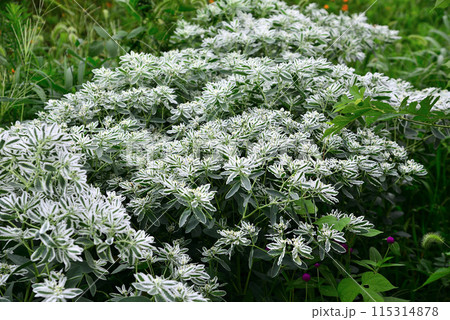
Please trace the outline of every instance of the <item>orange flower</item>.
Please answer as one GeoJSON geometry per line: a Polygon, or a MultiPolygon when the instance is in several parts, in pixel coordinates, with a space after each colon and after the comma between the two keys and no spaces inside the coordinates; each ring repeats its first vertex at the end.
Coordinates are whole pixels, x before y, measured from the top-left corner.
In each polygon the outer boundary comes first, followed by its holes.
{"type": "Polygon", "coordinates": [[[348,5],[346,4],[344,4],[341,9],[343,10],[341,11],[348,11],[348,5]]]}
{"type": "Polygon", "coordinates": [[[210,0],[208,1],[210,4],[214,3],[214,0],[210,0]]]}
{"type": "Polygon", "coordinates": [[[329,5],[325,4],[324,7],[324,9],[329,9],[329,5]]]}
{"type": "Polygon", "coordinates": [[[111,2],[106,2],[106,6],[107,8],[111,8],[113,6],[111,2]]]}
{"type": "Polygon", "coordinates": [[[347,0],[343,0],[344,3],[347,3],[349,1],[347,0]]]}
{"type": "Polygon", "coordinates": [[[14,75],[15,72],[14,67],[13,69],[12,67],[11,71],[14,75]]]}

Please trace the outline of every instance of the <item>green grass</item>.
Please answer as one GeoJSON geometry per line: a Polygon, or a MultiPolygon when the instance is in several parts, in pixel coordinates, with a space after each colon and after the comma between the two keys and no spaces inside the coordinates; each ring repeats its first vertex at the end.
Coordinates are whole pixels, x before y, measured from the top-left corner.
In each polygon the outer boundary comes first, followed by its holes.
{"type": "MultiPolygon", "coordinates": [[[[400,32],[401,40],[390,46],[383,51],[374,51],[369,53],[367,60],[353,65],[359,73],[374,72],[381,72],[393,78],[401,78],[410,82],[417,88],[435,87],[446,88],[448,84],[449,65],[450,31],[450,23],[447,10],[439,8],[434,9],[435,1],[427,0],[351,0],[345,2],[341,0],[324,0],[310,1],[300,0],[301,4],[316,2],[322,7],[327,5],[329,11],[337,13],[342,11],[342,6],[347,4],[349,13],[366,12],[369,22],[373,24],[385,25],[400,32]]],[[[299,0],[290,0],[286,2],[298,4],[299,0]]]]}
{"type": "Polygon", "coordinates": [[[175,26],[176,21],[182,17],[188,17],[197,8],[206,4],[205,0],[180,0],[174,1],[132,0],[127,2],[99,0],[95,1],[81,0],[36,0],[34,1],[1,1],[0,6],[0,87],[0,125],[6,126],[17,120],[24,120],[33,118],[47,100],[60,97],[64,94],[74,92],[85,82],[92,77],[92,70],[103,66],[107,67],[116,65],[118,56],[131,51],[159,54],[160,50],[168,50],[168,40],[175,26]]]}

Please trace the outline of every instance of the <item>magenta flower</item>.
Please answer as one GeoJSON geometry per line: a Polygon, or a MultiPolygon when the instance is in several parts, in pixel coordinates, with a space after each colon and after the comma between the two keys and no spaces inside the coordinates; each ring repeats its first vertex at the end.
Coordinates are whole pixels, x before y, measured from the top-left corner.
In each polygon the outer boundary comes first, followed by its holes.
{"type": "Polygon", "coordinates": [[[319,268],[320,267],[320,263],[315,263],[314,266],[315,268],[319,268]]]}
{"type": "Polygon", "coordinates": [[[311,275],[307,273],[305,273],[304,275],[303,273],[302,279],[303,281],[308,282],[311,280],[311,275]]]}
{"type": "Polygon", "coordinates": [[[391,236],[389,236],[386,240],[388,244],[393,244],[395,241],[395,239],[391,236]]]}

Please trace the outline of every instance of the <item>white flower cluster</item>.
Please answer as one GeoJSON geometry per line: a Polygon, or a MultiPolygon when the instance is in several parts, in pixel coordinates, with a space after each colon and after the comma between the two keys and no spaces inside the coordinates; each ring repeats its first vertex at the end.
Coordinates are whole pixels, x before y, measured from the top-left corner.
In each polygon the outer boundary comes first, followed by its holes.
{"type": "MultiPolygon", "coordinates": [[[[135,230],[130,223],[130,217],[122,205],[123,197],[112,192],[102,195],[99,189],[86,184],[86,172],[82,167],[82,155],[76,147],[69,134],[55,124],[36,123],[17,125],[8,130],[0,131],[0,166],[2,179],[0,183],[0,243],[2,247],[0,258],[6,262],[0,264],[0,286],[8,286],[12,280],[32,275],[38,278],[37,269],[24,269],[16,271],[18,266],[7,262],[23,244],[30,254],[25,261],[34,262],[38,268],[47,270],[62,264],[66,272],[82,261],[88,262],[88,273],[92,272],[97,277],[104,279],[108,272],[105,265],[119,261],[123,267],[136,266],[144,262],[168,261],[154,245],[154,238],[146,234],[145,230],[135,230]]],[[[62,274],[50,273],[44,282],[32,285],[37,297],[42,297],[46,301],[63,301],[74,298],[83,292],[78,288],[65,289],[67,278],[62,274]]],[[[179,272],[180,282],[183,286],[193,277],[198,290],[206,286],[211,287],[209,274],[202,274],[202,283],[198,283],[198,273],[179,272]]],[[[183,261],[187,262],[190,258],[185,254],[183,261]]],[[[198,264],[197,269],[204,267],[198,264]]]]}
{"type": "MultiPolygon", "coordinates": [[[[340,196],[344,197],[364,184],[382,185],[388,181],[411,180],[416,175],[422,175],[423,171],[405,169],[415,165],[418,169],[423,167],[412,160],[407,161],[405,149],[394,142],[374,134],[371,130],[359,129],[356,134],[346,130],[328,139],[322,139],[322,133],[328,126],[323,115],[315,111],[308,112],[298,121],[293,120],[290,112],[252,109],[237,116],[224,120],[209,121],[195,130],[189,129],[172,141],[153,142],[134,155],[132,164],[137,162],[143,165],[131,179],[131,183],[121,183],[121,187],[134,203],[142,203],[149,198],[160,203],[169,203],[179,213],[180,226],[187,224],[190,231],[200,223],[207,225],[213,216],[227,218],[217,210],[229,201],[236,200],[242,210],[250,210],[272,202],[294,201],[300,198],[311,199],[328,203],[337,203],[340,189],[345,191],[340,196]],[[220,204],[214,205],[214,197],[225,197],[220,204]]],[[[137,208],[135,214],[139,215],[141,211],[137,208]]],[[[159,211],[167,211],[162,206],[159,211]]]]}
{"type": "Polygon", "coordinates": [[[71,125],[83,125],[90,128],[97,127],[113,130],[113,126],[125,121],[132,121],[132,126],[128,125],[128,130],[146,127],[150,129],[167,122],[176,124],[169,133],[176,133],[203,122],[226,115],[234,114],[255,106],[262,106],[270,108],[287,108],[292,111],[303,113],[305,109],[315,109],[322,112],[330,112],[331,107],[354,85],[366,88],[365,95],[375,97],[379,96],[388,97],[387,102],[395,107],[399,107],[404,98],[409,97],[409,102],[420,101],[429,96],[440,97],[433,109],[448,112],[450,104],[450,95],[448,91],[432,88],[419,91],[403,80],[395,80],[379,74],[356,75],[352,69],[340,64],[334,65],[324,58],[304,57],[279,61],[265,57],[251,57],[234,52],[217,55],[212,50],[202,49],[185,49],[180,51],[171,51],[157,57],[147,54],[128,54],[122,57],[121,66],[114,70],[98,69],[94,81],[83,85],[83,89],[74,94],[69,94],[60,100],[51,100],[46,107],[48,112],[41,115],[43,120],[71,125]]]}
{"type": "Polygon", "coordinates": [[[67,279],[61,272],[52,271],[47,279],[44,279],[44,282],[35,284],[33,284],[33,290],[37,297],[42,297],[44,302],[64,302],[68,299],[72,299],[82,294],[82,290],[78,288],[65,288],[67,279]]]}
{"type": "Polygon", "coordinates": [[[13,274],[13,273],[17,275],[24,276],[28,271],[24,269],[20,270],[18,265],[16,265],[5,263],[0,263],[0,287],[5,286],[11,274],[13,274]]]}
{"type": "Polygon", "coordinates": [[[197,24],[180,21],[173,39],[175,43],[192,47],[200,46],[217,52],[240,51],[246,55],[258,56],[262,55],[276,58],[285,56],[308,57],[320,55],[326,57],[337,59],[340,63],[364,59],[366,49],[375,47],[376,43],[385,43],[398,39],[398,32],[390,30],[384,26],[369,25],[365,16],[361,14],[348,15],[342,13],[338,15],[332,14],[323,9],[318,9],[317,4],[310,4],[301,12],[294,6],[287,6],[285,2],[276,0],[244,0],[238,1],[220,0],[198,11],[196,19],[197,24]]]}
{"type": "Polygon", "coordinates": [[[336,210],[332,210],[329,214],[316,221],[317,226],[304,222],[299,222],[296,228],[289,230],[290,223],[281,218],[279,223],[275,223],[271,225],[271,232],[267,235],[270,242],[267,246],[268,254],[273,257],[277,257],[276,263],[279,267],[283,264],[288,265],[290,261],[285,258],[286,254],[290,255],[294,263],[300,268],[307,269],[308,266],[304,259],[314,259],[313,253],[318,251],[320,260],[324,259],[331,249],[338,253],[345,253],[346,249],[341,245],[347,242],[345,238],[342,230],[356,234],[363,234],[368,232],[374,226],[361,216],[357,217],[352,214],[345,214],[336,210]],[[341,223],[339,230],[335,228],[339,221],[341,223]],[[324,219],[333,223],[321,223],[324,219]],[[339,220],[346,218],[346,221],[339,220]]]}

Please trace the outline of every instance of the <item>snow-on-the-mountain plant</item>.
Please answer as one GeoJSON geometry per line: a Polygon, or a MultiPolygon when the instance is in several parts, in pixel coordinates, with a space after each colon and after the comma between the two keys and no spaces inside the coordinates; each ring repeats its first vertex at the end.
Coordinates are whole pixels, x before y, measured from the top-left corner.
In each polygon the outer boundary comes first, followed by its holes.
{"type": "Polygon", "coordinates": [[[157,56],[133,52],[123,56],[117,69],[97,68],[93,81],[87,83],[77,92],[49,102],[37,121],[17,124],[0,132],[0,289],[5,299],[60,301],[72,299],[103,299],[131,301],[197,301],[220,300],[224,295],[221,282],[241,294],[247,290],[251,275],[264,282],[283,281],[279,274],[286,270],[310,269],[313,264],[346,253],[346,242],[377,234],[368,208],[382,197],[400,192],[400,187],[426,174],[423,166],[409,157],[405,148],[393,140],[388,130],[376,130],[356,125],[331,135],[324,136],[334,115],[332,107],[354,86],[364,87],[366,96],[386,101],[397,109],[405,97],[417,102],[430,95],[441,99],[433,107],[448,113],[450,97],[448,91],[435,89],[415,90],[409,83],[376,74],[359,75],[342,63],[363,58],[365,51],[376,45],[396,40],[397,32],[368,24],[363,16],[333,15],[311,4],[302,13],[278,0],[219,0],[199,11],[194,22],[180,22],[173,40],[178,49],[157,56]],[[233,278],[244,264],[249,275],[245,284],[233,278]],[[34,296],[16,290],[30,285],[34,296]]]}

